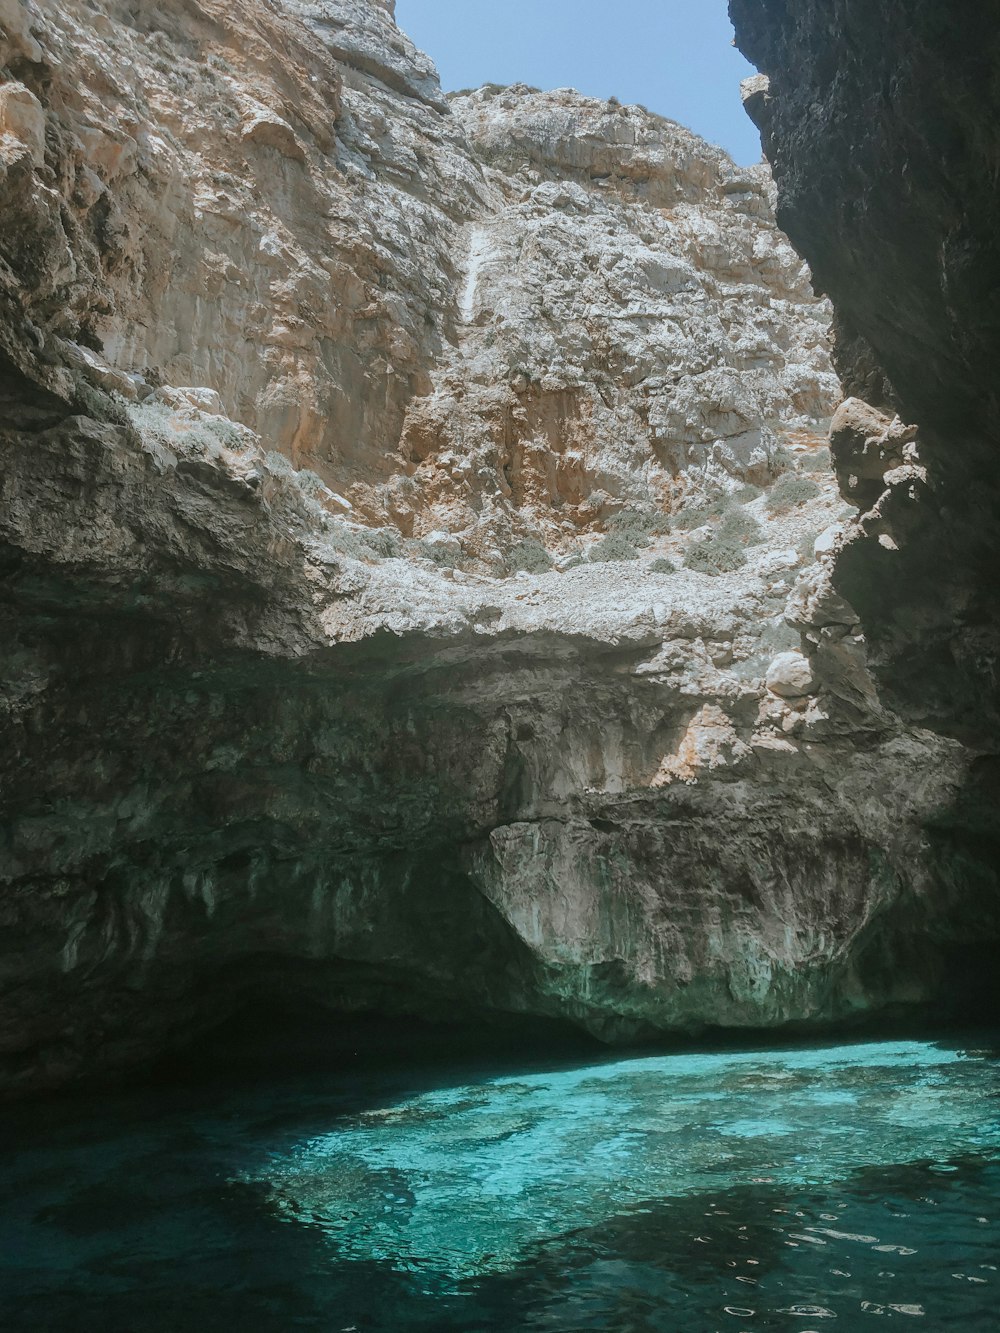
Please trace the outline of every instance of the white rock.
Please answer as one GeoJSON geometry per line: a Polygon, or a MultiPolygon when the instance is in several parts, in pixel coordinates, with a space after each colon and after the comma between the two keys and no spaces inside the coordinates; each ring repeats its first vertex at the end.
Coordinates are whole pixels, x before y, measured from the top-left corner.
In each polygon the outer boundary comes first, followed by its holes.
{"type": "Polygon", "coordinates": [[[21,142],[29,151],[36,167],[44,166],[45,154],[45,112],[37,97],[23,84],[16,81],[0,84],[0,133],[10,135],[21,142]]]}
{"type": "Polygon", "coordinates": [[[5,41],[12,49],[33,63],[39,63],[43,57],[42,48],[31,33],[31,25],[35,16],[30,5],[26,4],[24,0],[0,0],[0,28],[5,36],[0,39],[0,47],[5,41]]]}
{"type": "Polygon", "coordinates": [[[197,387],[163,386],[156,391],[155,398],[169,406],[179,409],[189,407],[214,415],[225,415],[225,408],[219,393],[213,389],[201,386],[197,387]]]}
{"type": "Polygon", "coordinates": [[[91,349],[67,340],[62,342],[67,362],[83,374],[89,382],[110,392],[117,392],[130,401],[135,401],[139,395],[135,377],[115,369],[91,349]]]}
{"type": "Polygon", "coordinates": [[[766,74],[758,73],[740,81],[740,87],[741,98],[745,102],[760,94],[767,95],[770,91],[770,79],[766,74]]]}
{"type": "Polygon", "coordinates": [[[843,526],[838,523],[827,528],[816,538],[813,549],[816,557],[821,559],[834,553],[843,534],[843,526]]]}
{"type": "Polygon", "coordinates": [[[773,659],[766,674],[766,683],[768,690],[779,697],[788,699],[806,696],[814,692],[816,688],[816,681],[809,661],[802,653],[791,651],[780,654],[773,659]]]}

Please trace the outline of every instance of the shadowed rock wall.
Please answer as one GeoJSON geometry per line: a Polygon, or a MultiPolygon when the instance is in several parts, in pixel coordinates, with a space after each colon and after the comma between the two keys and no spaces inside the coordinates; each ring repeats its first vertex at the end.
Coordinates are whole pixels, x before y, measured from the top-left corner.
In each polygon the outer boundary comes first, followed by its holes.
{"type": "Polygon", "coordinates": [[[1000,565],[1000,472],[997,468],[1000,244],[996,221],[1000,207],[1000,7],[995,2],[940,5],[932,0],[839,0],[835,5],[785,0],[731,0],[739,45],[766,77],[748,83],[748,109],[761,128],[779,192],[778,220],[811,266],[817,288],[832,297],[837,313],[835,358],[847,391],[920,427],[908,457],[884,445],[887,422],[844,431],[839,470],[849,499],[852,477],[867,471],[877,484],[860,498],[861,516],[837,565],[836,583],[862,615],[885,696],[908,715],[990,747],[998,730],[998,569],[1000,565]]]}
{"type": "MultiPolygon", "coordinates": [[[[717,1026],[821,1026],[951,1003],[971,946],[1000,934],[983,852],[983,753],[891,710],[872,678],[859,612],[835,585],[858,550],[822,446],[839,391],[826,344],[830,313],[773,218],[771,180],[644,109],[516,87],[442,98],[433,69],[374,0],[230,4],[0,0],[0,451],[0,921],[0,1049],[4,1087],[30,1089],[137,1062],[275,991],[324,1012],[524,1013],[568,1019],[610,1040],[717,1026]]],[[[859,404],[839,412],[833,452],[864,455],[850,498],[881,483],[888,457],[917,487],[914,433],[859,404]]],[[[867,628],[891,643],[861,580],[867,628]]]]}

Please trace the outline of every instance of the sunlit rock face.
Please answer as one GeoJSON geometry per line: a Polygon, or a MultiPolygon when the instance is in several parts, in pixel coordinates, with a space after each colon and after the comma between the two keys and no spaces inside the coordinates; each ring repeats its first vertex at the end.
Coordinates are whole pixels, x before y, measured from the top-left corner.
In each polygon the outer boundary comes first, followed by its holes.
{"type": "Polygon", "coordinates": [[[5,100],[6,195],[13,220],[12,261],[22,286],[20,338],[29,349],[133,400],[146,384],[211,386],[229,415],[259,430],[271,448],[335,474],[344,481],[379,476],[411,395],[420,386],[452,319],[455,220],[475,209],[483,178],[458,128],[444,113],[436,73],[396,28],[385,4],[241,5],[211,0],[193,13],[176,4],[134,3],[36,5],[8,0],[18,23],[7,31],[8,67],[26,82],[16,125],[5,100]],[[29,97],[49,136],[47,167],[39,165],[37,128],[21,126],[29,97]],[[33,33],[42,56],[27,56],[16,26],[33,33]]]}
{"type": "Polygon", "coordinates": [[[430,392],[411,401],[399,447],[413,491],[405,504],[394,490],[352,495],[375,515],[389,507],[406,526],[462,531],[465,544],[488,568],[504,548],[506,527],[569,554],[582,534],[601,530],[622,502],[677,508],[706,475],[741,483],[766,484],[775,473],[775,450],[798,430],[807,444],[840,398],[827,344],[828,308],[812,296],[807,272],[773,222],[771,180],[761,167],[737,169],[722,151],[643,109],[585,99],[572,92],[489,87],[451,98],[451,113],[463,126],[490,189],[488,204],[462,231],[456,336],[433,370],[430,392]]]}
{"type": "MultiPolygon", "coordinates": [[[[432,65],[399,33],[387,3],[148,5],[5,2],[2,8],[0,344],[3,404],[0,521],[3,626],[0,1025],[6,1086],[27,1089],[138,1061],[272,990],[328,1010],[543,1014],[573,1021],[610,1040],[706,1026],[824,1025],[921,1004],[947,1005],[978,972],[969,950],[995,938],[996,905],[961,832],[970,749],[890,712],[871,677],[859,612],[836,578],[845,505],[821,450],[840,393],[825,344],[830,312],[772,218],[770,179],[642,109],[519,88],[442,97],[432,65]]],[[[868,442],[866,416],[840,413],[841,439],[868,442]]]]}

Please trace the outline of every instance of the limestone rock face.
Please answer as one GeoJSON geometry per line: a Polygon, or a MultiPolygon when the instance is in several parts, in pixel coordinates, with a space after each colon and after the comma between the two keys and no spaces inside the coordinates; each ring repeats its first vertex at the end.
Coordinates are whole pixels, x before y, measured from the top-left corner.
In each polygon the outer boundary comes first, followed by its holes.
{"type": "Polygon", "coordinates": [[[829,415],[840,391],[828,360],[826,307],[813,298],[805,272],[772,222],[771,183],[761,168],[737,169],[722,152],[641,109],[583,99],[573,92],[486,88],[450,100],[491,188],[491,205],[463,230],[456,344],[444,350],[432,377],[432,391],[412,401],[399,446],[414,489],[406,513],[418,533],[432,527],[459,530],[486,567],[508,528],[569,552],[579,535],[600,530],[617,507],[639,501],[669,510],[708,475],[760,484],[774,475],[776,449],[796,429],[807,434],[829,415]]]}
{"type": "Polygon", "coordinates": [[[26,178],[16,156],[18,144],[42,175],[16,214],[23,341],[49,361],[63,361],[67,341],[88,347],[141,388],[162,383],[214,388],[231,416],[260,431],[271,447],[338,479],[373,478],[386,470],[387,442],[397,439],[407,401],[421,386],[452,319],[455,221],[475,210],[483,179],[457,125],[444,113],[435,70],[398,31],[385,4],[232,4],[209,0],[194,13],[174,4],[69,1],[55,6],[8,0],[16,12],[6,34],[30,32],[44,54],[25,66],[24,82],[3,85],[0,120],[8,150],[7,194],[26,178]],[[48,164],[42,168],[40,123],[44,116],[51,144],[48,164]]]}
{"type": "Polygon", "coordinates": [[[438,530],[463,535],[465,553],[484,572],[498,573],[511,540],[529,537],[565,547],[578,532],[597,532],[615,504],[639,498],[666,504],[683,491],[692,465],[759,483],[769,476],[780,438],[830,416],[839,393],[825,341],[830,312],[811,295],[806,270],[773,223],[770,179],[761,168],[742,169],[682,128],[642,111],[562,93],[485,90],[445,102],[433,66],[394,25],[389,6],[354,0],[233,6],[210,0],[197,19],[172,6],[72,1],[50,10],[13,0],[18,11],[7,32],[33,32],[48,52],[35,88],[9,81],[0,93],[8,138],[41,174],[28,200],[10,199],[20,245],[19,342],[49,367],[69,361],[93,384],[139,400],[161,384],[214,389],[226,413],[350,501],[362,516],[420,538],[438,530]]]}
{"type": "MultiPolygon", "coordinates": [[[[859,615],[835,574],[856,539],[821,449],[840,392],[828,356],[829,310],[774,221],[770,179],[642,109],[515,87],[443,98],[432,66],[397,29],[387,0],[164,3],[0,0],[0,235],[0,587],[0,916],[0,1043],[4,1087],[27,1090],[138,1061],[274,989],[333,1012],[534,1013],[569,1019],[610,1040],[700,1027],[828,1024],[948,997],[969,966],[963,951],[996,929],[996,904],[976,887],[962,833],[971,751],[890,712],[871,677],[859,615]]],[[[888,473],[919,466],[905,450],[888,473]]]]}

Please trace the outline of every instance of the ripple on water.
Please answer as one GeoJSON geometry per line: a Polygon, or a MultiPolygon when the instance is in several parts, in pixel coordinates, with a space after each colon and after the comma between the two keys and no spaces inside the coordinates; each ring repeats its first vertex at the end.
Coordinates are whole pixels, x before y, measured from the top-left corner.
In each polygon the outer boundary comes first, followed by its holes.
{"type": "Polygon", "coordinates": [[[910,1041],[776,1051],[612,1058],[584,1066],[451,1078],[446,1085],[401,1095],[396,1079],[374,1077],[348,1095],[330,1078],[218,1094],[212,1103],[118,1098],[53,1128],[18,1125],[18,1153],[4,1165],[0,1186],[10,1203],[0,1216],[0,1307],[5,1329],[291,1328],[417,1330],[667,1330],[865,1327],[875,1318],[922,1322],[926,1328],[995,1329],[998,1289],[994,1222],[1000,1185],[997,1062],[992,1052],[910,1041]]]}
{"type": "Polygon", "coordinates": [[[770,1184],[797,1187],[841,1181],[860,1168],[926,1158],[939,1170],[942,1158],[997,1146],[997,1122],[985,1123],[982,1079],[992,1084],[993,1065],[929,1043],[895,1042],[756,1054],[675,1055],[624,1060],[425,1093],[380,1114],[368,1112],[298,1146],[255,1178],[271,1189],[276,1209],[334,1233],[340,1253],[404,1264],[432,1256],[440,1272],[456,1278],[504,1270],[540,1238],[598,1224],[603,1217],[636,1208],[645,1201],[752,1183],[764,1168],[770,1184]],[[384,1188],[386,1171],[411,1182],[404,1197],[384,1188]]]}

